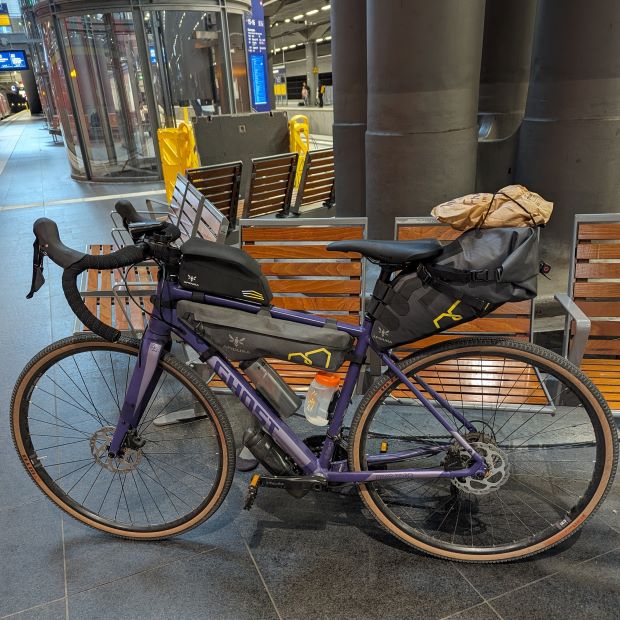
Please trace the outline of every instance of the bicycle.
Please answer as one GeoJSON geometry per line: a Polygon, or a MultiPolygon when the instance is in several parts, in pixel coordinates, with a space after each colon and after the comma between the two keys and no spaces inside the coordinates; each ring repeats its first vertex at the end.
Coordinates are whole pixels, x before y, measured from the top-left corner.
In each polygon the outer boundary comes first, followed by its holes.
{"type": "MultiPolygon", "coordinates": [[[[441,558],[472,562],[500,562],[523,558],[551,548],[578,531],[601,503],[611,486],[618,461],[617,435],[609,407],[589,379],[567,360],[536,345],[499,338],[452,339],[399,360],[397,354],[383,351],[371,338],[373,319],[368,313],[361,324],[331,323],[319,316],[272,307],[252,289],[251,300],[210,295],[180,286],[179,269],[185,246],[175,247],[179,231],[169,224],[145,222],[132,210],[123,214],[135,244],[105,256],[90,256],[63,246],[53,221],[37,219],[32,293],[43,285],[42,268],[44,254],[63,268],[63,290],[73,312],[93,332],[60,340],[38,353],[22,371],[11,397],[11,427],[16,450],[32,479],[52,502],[84,524],[129,539],[160,539],[185,532],[210,518],[222,503],[231,485],[235,466],[235,447],[229,422],[217,398],[195,370],[172,354],[172,336],[190,346],[252,414],[269,474],[252,476],[248,492],[248,507],[261,487],[285,488],[295,496],[355,483],[366,508],[389,533],[416,549],[441,558]],[[326,435],[319,444],[303,441],[233,363],[205,337],[199,326],[180,319],[177,309],[181,301],[227,310],[232,318],[266,316],[282,325],[315,326],[350,335],[346,378],[333,401],[326,435]],[[85,269],[119,269],[151,258],[160,266],[151,319],[140,341],[125,337],[90,313],[79,295],[76,279],[85,269]],[[386,369],[363,395],[348,429],[342,424],[369,350],[375,351],[386,369]],[[185,408],[197,414],[179,424],[158,425],[159,417],[185,408]]],[[[338,241],[329,248],[357,252],[382,264],[378,283],[386,284],[398,271],[427,260],[442,250],[437,241],[418,242],[338,241]]],[[[239,249],[194,240],[192,245],[214,264],[210,273],[217,277],[221,257],[261,272],[239,249]]]]}

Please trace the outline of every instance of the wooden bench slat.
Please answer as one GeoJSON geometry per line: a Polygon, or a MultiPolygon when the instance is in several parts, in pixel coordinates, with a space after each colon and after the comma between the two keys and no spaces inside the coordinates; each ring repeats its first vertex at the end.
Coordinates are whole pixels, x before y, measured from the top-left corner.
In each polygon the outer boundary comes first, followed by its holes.
{"type": "Polygon", "coordinates": [[[616,223],[580,223],[578,231],[578,240],[616,240],[620,239],[620,222],[616,223]]]}
{"type": "Polygon", "coordinates": [[[601,279],[620,279],[620,263],[577,263],[575,271],[575,277],[578,278],[601,279]]]}
{"type": "Polygon", "coordinates": [[[416,226],[403,225],[399,227],[397,239],[402,240],[434,239],[443,240],[455,240],[461,233],[448,226],[439,225],[414,225],[416,226]]]}
{"type": "Polygon", "coordinates": [[[344,280],[340,279],[334,280],[324,280],[270,280],[269,284],[273,293],[318,293],[351,294],[359,295],[361,288],[361,280],[344,280]]]}
{"type": "Polygon", "coordinates": [[[349,262],[333,263],[324,262],[320,263],[298,262],[288,263],[272,263],[260,262],[262,272],[267,276],[344,276],[361,276],[362,269],[360,263],[349,262]]]}
{"type": "Polygon", "coordinates": [[[577,248],[576,255],[577,259],[584,259],[593,260],[597,259],[601,260],[608,259],[620,259],[620,244],[579,244],[577,248]]]}
{"type": "Polygon", "coordinates": [[[355,227],[331,226],[327,224],[324,226],[299,226],[265,227],[245,228],[243,231],[243,244],[247,241],[278,241],[280,244],[288,241],[327,241],[363,239],[363,232],[360,226],[355,227]]]}
{"type": "Polygon", "coordinates": [[[579,281],[574,283],[574,298],[620,298],[620,282],[583,282],[579,281]]]}
{"type": "Polygon", "coordinates": [[[263,258],[287,258],[292,260],[310,258],[330,258],[334,259],[341,258],[347,258],[349,259],[360,258],[359,254],[348,252],[327,251],[324,246],[299,245],[295,247],[291,246],[253,245],[244,246],[244,250],[251,256],[258,259],[263,258]]]}

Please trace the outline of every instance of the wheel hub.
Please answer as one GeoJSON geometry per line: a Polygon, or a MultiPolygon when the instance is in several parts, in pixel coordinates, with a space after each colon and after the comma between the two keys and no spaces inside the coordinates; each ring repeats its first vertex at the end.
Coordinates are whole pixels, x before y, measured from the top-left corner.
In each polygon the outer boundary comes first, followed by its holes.
{"type": "MultiPolygon", "coordinates": [[[[506,453],[498,447],[490,437],[480,433],[472,433],[472,438],[478,441],[471,441],[469,437],[465,436],[472,448],[484,459],[487,470],[483,478],[479,479],[474,477],[454,478],[450,480],[453,486],[460,491],[476,495],[485,495],[496,491],[506,483],[510,476],[510,464],[506,453]]],[[[459,444],[453,448],[448,469],[464,469],[472,466],[473,460],[466,450],[459,444]]]]}
{"type": "Polygon", "coordinates": [[[97,463],[104,468],[115,473],[127,473],[136,470],[142,458],[142,451],[139,449],[128,447],[123,448],[122,453],[116,457],[110,458],[108,453],[115,429],[113,426],[107,426],[99,429],[90,437],[90,444],[91,452],[97,463]]]}

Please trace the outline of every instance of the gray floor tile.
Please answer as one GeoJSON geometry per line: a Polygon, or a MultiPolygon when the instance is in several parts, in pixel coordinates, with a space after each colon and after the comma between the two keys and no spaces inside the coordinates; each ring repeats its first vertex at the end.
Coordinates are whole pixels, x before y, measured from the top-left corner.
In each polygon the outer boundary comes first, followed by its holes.
{"type": "Polygon", "coordinates": [[[486,602],[479,605],[465,610],[447,617],[451,620],[497,620],[500,618],[486,602]]]}
{"type": "Polygon", "coordinates": [[[620,601],[620,550],[615,550],[601,557],[573,566],[568,570],[557,576],[553,576],[493,600],[492,605],[505,620],[526,618],[552,620],[563,620],[577,618],[615,619],[619,617],[620,601]]]}
{"type": "Polygon", "coordinates": [[[361,514],[361,502],[354,496],[316,495],[296,500],[281,491],[264,491],[241,526],[267,585],[283,618],[378,618],[442,617],[482,602],[474,590],[454,569],[452,564],[425,557],[402,545],[361,514]]]}
{"type": "Polygon", "coordinates": [[[9,616],[10,620],[65,620],[66,616],[66,599],[61,599],[56,601],[38,606],[13,615],[9,616]]]}
{"type": "Polygon", "coordinates": [[[134,574],[182,560],[217,548],[224,549],[239,549],[243,542],[234,523],[234,515],[230,514],[224,504],[215,515],[200,526],[185,534],[168,540],[148,542],[124,540],[92,529],[68,517],[64,517],[67,571],[67,587],[70,594],[92,588],[119,579],[124,579],[134,574]]]}
{"type": "Polygon", "coordinates": [[[60,513],[47,500],[43,499],[37,502],[23,505],[13,509],[0,511],[0,555],[3,559],[4,566],[0,583],[0,616],[21,611],[46,602],[55,600],[64,596],[64,573],[60,513]]]}
{"type": "Polygon", "coordinates": [[[247,551],[244,545],[239,544],[236,549],[216,549],[199,556],[135,575],[70,597],[69,602],[69,617],[73,620],[90,620],[93,616],[93,610],[106,610],[106,617],[116,618],[165,619],[174,618],[191,619],[244,620],[273,619],[277,616],[247,551]]]}
{"type": "Polygon", "coordinates": [[[599,519],[595,518],[581,530],[566,542],[547,552],[519,562],[512,563],[479,565],[459,564],[457,569],[469,579],[485,598],[496,596],[557,572],[568,570],[577,563],[598,555],[620,544],[620,535],[599,519]]]}

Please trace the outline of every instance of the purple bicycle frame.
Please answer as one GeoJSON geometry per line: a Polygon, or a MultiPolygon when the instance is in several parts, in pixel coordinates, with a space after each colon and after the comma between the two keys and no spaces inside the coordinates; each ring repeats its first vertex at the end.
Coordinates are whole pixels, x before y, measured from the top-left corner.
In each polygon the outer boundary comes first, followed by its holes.
{"type": "MultiPolygon", "coordinates": [[[[127,432],[137,427],[161,374],[158,366],[159,358],[170,348],[172,331],[201,356],[208,355],[206,362],[258,421],[262,427],[306,475],[321,476],[329,483],[351,483],[410,478],[457,478],[483,474],[486,470],[484,459],[478,454],[451,423],[398,368],[396,358],[379,350],[370,337],[373,320],[367,316],[361,326],[338,322],[337,329],[346,332],[357,339],[353,352],[355,360],[363,360],[369,348],[373,349],[401,382],[407,386],[426,409],[471,456],[473,461],[469,468],[449,471],[442,469],[408,469],[385,471],[373,470],[350,472],[345,461],[332,461],[336,441],[342,428],[344,417],[358,380],[362,365],[352,360],[348,370],[328,428],[322,450],[318,458],[245,379],[242,375],[228,360],[212,351],[210,345],[178,320],[175,308],[178,301],[187,300],[205,303],[256,314],[262,307],[249,303],[188,291],[169,281],[160,281],[152,317],[142,339],[138,362],[133,372],[109,450],[111,454],[117,454],[122,446],[127,432]]],[[[367,457],[367,463],[377,465],[397,462],[418,456],[428,455],[447,450],[451,444],[445,444],[367,457]]],[[[271,307],[271,317],[305,325],[324,326],[327,320],[314,315],[271,307]]],[[[475,430],[472,424],[420,378],[414,380],[468,429],[475,430]]]]}

